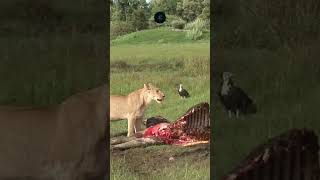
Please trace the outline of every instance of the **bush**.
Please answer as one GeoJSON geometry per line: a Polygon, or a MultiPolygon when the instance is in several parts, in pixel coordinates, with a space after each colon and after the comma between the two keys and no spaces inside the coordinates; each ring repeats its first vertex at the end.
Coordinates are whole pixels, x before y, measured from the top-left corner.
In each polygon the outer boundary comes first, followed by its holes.
{"type": "Polygon", "coordinates": [[[113,39],[119,36],[127,34],[135,31],[135,29],[131,22],[121,21],[113,21],[111,22],[111,26],[110,35],[111,39],[113,39]]]}
{"type": "Polygon", "coordinates": [[[197,40],[201,38],[203,34],[203,32],[209,29],[209,21],[198,18],[194,21],[187,24],[186,24],[184,28],[188,31],[186,35],[187,38],[193,40],[197,40]]]}
{"type": "MultiPolygon", "coordinates": [[[[173,24],[173,23],[178,21],[180,23],[184,22],[185,25],[185,21],[180,18],[180,17],[172,15],[167,15],[166,17],[166,21],[164,23],[160,24],[159,24],[154,21],[154,17],[152,15],[149,19],[149,28],[153,29],[151,28],[161,27],[165,26],[166,27],[171,27],[175,28],[173,24]]],[[[181,28],[182,30],[183,28],[183,27],[181,28]]],[[[180,29],[180,28],[176,28],[179,29],[180,29]]]]}
{"type": "Polygon", "coordinates": [[[185,21],[181,20],[175,20],[171,22],[171,26],[176,29],[183,29],[186,23],[185,21]]]}
{"type": "Polygon", "coordinates": [[[196,20],[185,25],[185,29],[190,30],[195,29],[204,30],[208,28],[209,24],[207,20],[203,20],[199,18],[197,19],[196,20]]]}
{"type": "Polygon", "coordinates": [[[149,28],[148,27],[148,22],[145,11],[142,9],[138,9],[134,11],[132,17],[130,17],[130,21],[133,23],[131,23],[133,27],[137,30],[141,30],[149,28]]]}
{"type": "Polygon", "coordinates": [[[188,31],[186,35],[187,38],[193,40],[197,40],[201,38],[203,34],[203,32],[199,29],[195,28],[193,29],[188,31]]]}

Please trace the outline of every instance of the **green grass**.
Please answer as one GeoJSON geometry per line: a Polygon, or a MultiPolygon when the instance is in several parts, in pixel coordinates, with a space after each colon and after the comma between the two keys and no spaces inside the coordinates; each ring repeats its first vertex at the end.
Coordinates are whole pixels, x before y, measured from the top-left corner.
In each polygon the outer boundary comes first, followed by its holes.
{"type": "MultiPolygon", "coordinates": [[[[214,174],[215,179],[219,179],[235,167],[255,147],[264,142],[269,138],[276,136],[291,128],[311,128],[320,136],[320,122],[317,116],[318,108],[320,104],[319,97],[320,83],[320,63],[316,62],[319,56],[319,47],[300,48],[293,54],[293,58],[286,55],[282,50],[277,51],[268,51],[252,49],[218,49],[215,73],[212,78],[214,84],[217,84],[222,72],[227,71],[233,72],[236,76],[236,83],[246,91],[256,102],[258,106],[258,113],[240,120],[228,119],[227,114],[215,97],[214,125],[214,151],[213,160],[215,165],[214,174]]],[[[217,91],[216,87],[213,91],[217,91]]]]}
{"type": "Polygon", "coordinates": [[[33,37],[34,36],[23,36],[12,34],[9,36],[0,36],[0,46],[1,44],[0,55],[1,62],[0,71],[0,80],[2,84],[2,88],[0,88],[0,103],[7,105],[46,105],[59,103],[67,97],[73,94],[96,86],[104,82],[106,77],[105,62],[101,61],[104,57],[104,48],[100,46],[103,44],[101,39],[104,34],[83,34],[78,33],[71,35],[52,34],[33,37]]]}
{"type": "Polygon", "coordinates": [[[210,168],[209,155],[204,155],[204,152],[199,151],[190,155],[183,155],[184,152],[189,152],[187,148],[162,145],[163,146],[156,146],[141,148],[127,150],[127,152],[115,155],[111,153],[111,179],[114,180],[128,179],[129,180],[145,180],[154,179],[158,180],[171,179],[176,179],[178,180],[183,179],[187,180],[191,179],[200,180],[209,180],[210,168]],[[176,159],[173,161],[169,161],[170,156],[176,159]]]}
{"type": "Polygon", "coordinates": [[[208,42],[210,38],[210,36],[209,32],[205,32],[202,37],[201,40],[194,41],[187,38],[186,37],[186,31],[175,31],[169,28],[158,28],[156,29],[150,29],[136,32],[121,36],[112,41],[112,45],[127,44],[155,44],[160,45],[158,44],[177,43],[191,43],[208,42]]]}
{"type": "MultiPolygon", "coordinates": [[[[210,92],[210,88],[209,45],[209,41],[194,42],[180,41],[179,38],[184,38],[184,35],[176,34],[182,32],[172,32],[162,33],[168,30],[161,29],[156,30],[139,32],[127,35],[116,39],[111,47],[111,55],[110,94],[125,95],[137,89],[142,88],[144,83],[150,82],[159,87],[165,93],[166,98],[163,104],[152,103],[145,113],[145,117],[160,115],[165,117],[172,121],[184,113],[187,109],[196,104],[204,101],[209,102],[210,92]],[[188,99],[180,99],[176,90],[176,84],[182,83],[192,96],[188,99]],[[163,44],[148,39],[150,34],[172,42],[163,44]],[[136,34],[144,38],[135,40],[130,38],[136,34]]],[[[117,180],[126,179],[191,179],[209,179],[210,166],[209,165],[209,156],[200,158],[184,156],[176,159],[173,163],[167,160],[171,156],[177,157],[184,152],[194,148],[182,148],[164,145],[142,148],[131,149],[119,154],[115,153],[111,153],[111,179],[117,180]]],[[[118,121],[116,122],[111,122],[111,137],[119,133],[126,133],[127,129],[127,121],[118,121]]]]}

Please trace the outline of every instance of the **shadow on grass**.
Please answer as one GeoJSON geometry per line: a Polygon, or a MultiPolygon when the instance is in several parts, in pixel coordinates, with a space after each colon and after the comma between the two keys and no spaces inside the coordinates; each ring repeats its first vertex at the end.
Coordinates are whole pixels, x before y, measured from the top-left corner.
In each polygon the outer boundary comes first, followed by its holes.
{"type": "Polygon", "coordinates": [[[174,63],[163,62],[159,63],[147,63],[142,61],[138,64],[130,64],[122,60],[118,61],[111,63],[111,72],[113,73],[126,72],[130,71],[133,72],[152,71],[176,71],[184,67],[184,63],[182,61],[178,61],[174,63]]]}

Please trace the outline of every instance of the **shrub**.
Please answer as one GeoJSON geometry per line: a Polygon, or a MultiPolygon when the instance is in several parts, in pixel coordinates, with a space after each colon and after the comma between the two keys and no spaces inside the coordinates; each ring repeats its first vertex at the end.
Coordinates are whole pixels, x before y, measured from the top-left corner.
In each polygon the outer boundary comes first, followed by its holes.
{"type": "MultiPolygon", "coordinates": [[[[148,21],[149,21],[149,28],[154,28],[162,26],[171,27],[175,28],[172,23],[177,21],[181,22],[183,21],[184,23],[185,25],[185,21],[182,20],[180,17],[172,15],[167,15],[166,17],[166,21],[164,22],[165,23],[159,24],[154,21],[154,17],[152,16],[150,17],[148,21]]],[[[183,30],[183,27],[182,28],[183,30]]]]}
{"type": "Polygon", "coordinates": [[[135,29],[132,24],[131,22],[121,21],[112,21],[111,24],[110,36],[112,40],[118,36],[124,35],[135,31],[135,29]]]}
{"type": "Polygon", "coordinates": [[[197,40],[201,38],[203,34],[201,30],[196,28],[189,30],[186,35],[187,38],[193,40],[197,40]]]}
{"type": "Polygon", "coordinates": [[[186,21],[180,20],[174,20],[171,22],[171,26],[176,29],[183,29],[186,23],[184,22],[186,21]]]}
{"type": "Polygon", "coordinates": [[[196,20],[185,25],[185,29],[189,31],[187,32],[186,36],[187,38],[193,40],[197,40],[201,38],[203,34],[204,31],[208,30],[208,24],[209,24],[207,20],[203,20],[199,18],[196,20]]]}
{"type": "Polygon", "coordinates": [[[190,30],[195,29],[204,30],[208,28],[208,24],[209,24],[207,20],[204,20],[199,18],[197,19],[196,20],[189,23],[185,25],[185,29],[190,30]]]}
{"type": "Polygon", "coordinates": [[[148,27],[148,19],[147,19],[145,11],[142,9],[138,9],[134,11],[132,17],[130,17],[130,21],[133,23],[131,23],[134,28],[135,29],[140,30],[147,29],[148,27]]]}

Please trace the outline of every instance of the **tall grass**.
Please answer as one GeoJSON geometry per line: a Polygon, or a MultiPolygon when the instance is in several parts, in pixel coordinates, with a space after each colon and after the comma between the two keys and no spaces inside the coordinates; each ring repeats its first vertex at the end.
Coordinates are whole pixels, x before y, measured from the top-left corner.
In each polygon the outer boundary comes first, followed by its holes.
{"type": "Polygon", "coordinates": [[[204,30],[208,30],[209,24],[210,23],[206,20],[202,20],[204,19],[197,18],[197,19],[191,22],[186,24],[184,29],[189,30],[195,29],[204,30]]]}
{"type": "Polygon", "coordinates": [[[208,31],[208,21],[198,18],[198,19],[185,25],[185,29],[188,30],[186,36],[187,39],[196,40],[203,38],[202,37],[204,32],[208,31]]]}

